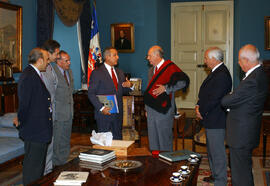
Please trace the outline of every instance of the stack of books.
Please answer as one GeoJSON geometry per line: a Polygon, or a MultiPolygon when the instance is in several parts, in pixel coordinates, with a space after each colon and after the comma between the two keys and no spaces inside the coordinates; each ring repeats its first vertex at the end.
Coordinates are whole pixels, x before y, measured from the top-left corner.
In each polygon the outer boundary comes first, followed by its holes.
{"type": "Polygon", "coordinates": [[[82,168],[90,169],[92,170],[103,171],[110,167],[110,162],[114,160],[111,160],[107,162],[101,164],[92,162],[85,161],[81,161],[79,162],[79,166],[82,168]]]}
{"type": "Polygon", "coordinates": [[[79,156],[80,160],[81,160],[79,164],[81,167],[86,168],[97,170],[106,170],[104,169],[108,168],[110,162],[115,159],[115,151],[110,150],[98,149],[91,149],[85,152],[81,152],[79,156]]]}
{"type": "Polygon", "coordinates": [[[90,172],[86,172],[70,171],[63,171],[58,177],[56,181],[55,180],[54,185],[82,185],[82,183],[85,183],[88,177],[89,173],[90,172]]]}

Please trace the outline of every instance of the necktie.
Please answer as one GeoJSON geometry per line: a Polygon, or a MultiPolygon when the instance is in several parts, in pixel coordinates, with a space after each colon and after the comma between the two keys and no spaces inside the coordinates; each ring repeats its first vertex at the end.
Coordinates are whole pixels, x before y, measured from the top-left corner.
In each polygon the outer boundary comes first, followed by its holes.
{"type": "Polygon", "coordinates": [[[66,75],[66,71],[64,71],[64,77],[66,81],[67,85],[69,85],[69,83],[66,75]]]}
{"type": "Polygon", "coordinates": [[[156,74],[158,70],[157,66],[156,68],[155,66],[154,74],[156,74]]]}
{"type": "Polygon", "coordinates": [[[115,86],[116,90],[118,90],[118,84],[116,76],[114,72],[113,68],[111,68],[112,79],[115,86]]]}

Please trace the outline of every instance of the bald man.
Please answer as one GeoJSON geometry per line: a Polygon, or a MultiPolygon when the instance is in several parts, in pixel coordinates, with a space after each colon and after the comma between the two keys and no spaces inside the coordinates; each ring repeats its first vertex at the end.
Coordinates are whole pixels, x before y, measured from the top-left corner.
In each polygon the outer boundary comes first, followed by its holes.
{"type": "Polygon", "coordinates": [[[227,144],[229,145],[230,153],[232,184],[234,186],[253,186],[254,184],[252,170],[252,150],[257,147],[259,143],[260,137],[261,120],[265,101],[268,89],[268,82],[267,77],[259,61],[259,52],[255,46],[249,44],[242,47],[239,52],[239,60],[238,62],[241,68],[245,72],[245,76],[236,89],[231,93],[225,96],[222,100],[222,105],[230,110],[227,116],[226,132],[227,144]]]}
{"type": "Polygon", "coordinates": [[[187,75],[178,67],[170,60],[164,60],[163,56],[164,52],[160,46],[154,46],[149,49],[147,56],[147,59],[152,66],[149,71],[149,82],[146,90],[144,94],[144,100],[147,117],[148,132],[149,144],[151,151],[173,151],[173,136],[172,131],[175,109],[174,97],[174,93],[178,90],[187,88],[189,84],[189,79],[187,75]]]}

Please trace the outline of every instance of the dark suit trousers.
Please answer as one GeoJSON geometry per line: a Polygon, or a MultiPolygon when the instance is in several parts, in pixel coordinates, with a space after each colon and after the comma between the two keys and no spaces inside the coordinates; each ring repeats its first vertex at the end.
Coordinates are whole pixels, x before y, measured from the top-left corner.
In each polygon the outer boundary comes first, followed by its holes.
{"type": "Polygon", "coordinates": [[[41,143],[28,141],[24,141],[24,147],[25,153],[23,163],[23,184],[26,185],[38,179],[43,176],[43,174],[45,166],[47,149],[48,144],[46,143],[41,143]]]}
{"type": "Polygon", "coordinates": [[[97,124],[98,132],[112,132],[113,138],[113,139],[118,140],[122,140],[122,120],[119,114],[112,114],[111,116],[107,116],[101,117],[96,118],[97,124]]]}
{"type": "Polygon", "coordinates": [[[231,165],[232,185],[235,186],[254,186],[253,176],[252,171],[252,153],[253,149],[247,149],[231,148],[230,146],[230,159],[231,165]]]}
{"type": "Polygon", "coordinates": [[[215,180],[214,185],[217,186],[226,186],[227,184],[227,163],[226,152],[224,143],[225,139],[225,129],[206,129],[207,150],[208,154],[209,164],[212,174],[215,180]]]}

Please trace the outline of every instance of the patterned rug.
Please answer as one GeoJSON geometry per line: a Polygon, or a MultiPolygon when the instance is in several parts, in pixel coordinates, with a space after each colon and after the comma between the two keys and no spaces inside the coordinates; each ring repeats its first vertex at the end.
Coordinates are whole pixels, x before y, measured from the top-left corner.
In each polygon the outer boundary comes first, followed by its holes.
{"type": "MultiPolygon", "coordinates": [[[[270,186],[270,158],[266,160],[266,168],[263,168],[262,163],[262,157],[252,157],[253,161],[253,173],[255,186],[270,186]]],[[[214,186],[214,184],[208,183],[203,181],[203,178],[209,176],[210,176],[211,173],[209,167],[208,160],[206,155],[203,155],[202,161],[200,166],[199,169],[199,174],[197,182],[197,186],[214,186]]],[[[231,176],[229,168],[227,169],[228,173],[228,181],[227,186],[231,186],[232,185],[231,180],[231,176]]]]}

